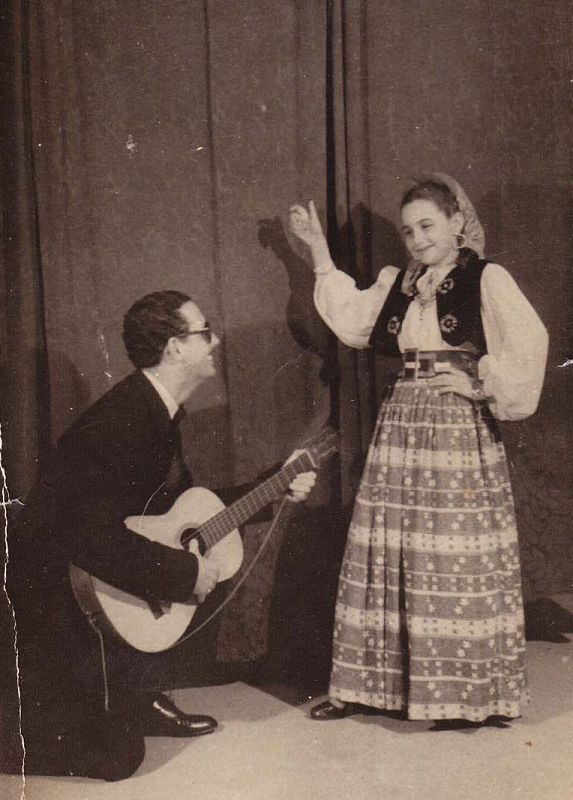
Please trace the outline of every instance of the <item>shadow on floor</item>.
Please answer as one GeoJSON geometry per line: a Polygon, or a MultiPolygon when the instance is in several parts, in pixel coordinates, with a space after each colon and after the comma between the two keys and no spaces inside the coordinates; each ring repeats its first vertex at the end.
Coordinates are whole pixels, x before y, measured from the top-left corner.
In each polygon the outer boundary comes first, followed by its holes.
{"type": "Polygon", "coordinates": [[[553,599],[546,597],[542,597],[525,603],[525,615],[526,637],[527,641],[543,641],[559,643],[568,643],[569,639],[565,634],[573,634],[573,614],[553,599]]]}

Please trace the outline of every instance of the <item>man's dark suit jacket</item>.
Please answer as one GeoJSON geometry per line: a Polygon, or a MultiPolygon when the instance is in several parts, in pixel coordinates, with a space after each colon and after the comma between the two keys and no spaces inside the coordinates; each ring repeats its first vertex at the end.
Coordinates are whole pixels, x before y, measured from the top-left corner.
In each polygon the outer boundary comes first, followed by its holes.
{"type": "MultiPolygon", "coordinates": [[[[53,698],[68,695],[73,684],[70,669],[94,650],[97,642],[72,595],[67,570],[71,562],[106,582],[132,594],[182,603],[192,595],[197,575],[197,558],[192,554],[154,543],[130,530],[122,523],[125,517],[142,513],[164,513],[181,491],[191,485],[189,472],[179,470],[178,482],[164,486],[179,443],[164,403],[146,377],[138,370],[124,379],[81,415],[55,446],[9,537],[10,552],[8,590],[15,607],[23,688],[43,683],[42,696],[50,684],[53,698]]],[[[30,699],[39,693],[32,689],[30,699]]]]}

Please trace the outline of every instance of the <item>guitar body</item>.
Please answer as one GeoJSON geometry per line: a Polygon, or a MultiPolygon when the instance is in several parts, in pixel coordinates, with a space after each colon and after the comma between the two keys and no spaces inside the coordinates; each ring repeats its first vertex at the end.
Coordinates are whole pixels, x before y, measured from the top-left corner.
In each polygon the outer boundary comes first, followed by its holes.
{"type": "MultiPolygon", "coordinates": [[[[168,512],[162,515],[141,515],[126,518],[125,523],[129,529],[151,540],[173,548],[181,548],[180,538],[183,531],[190,528],[198,528],[226,507],[223,503],[213,492],[205,488],[195,487],[187,490],[181,494],[168,512]]],[[[215,562],[220,569],[219,582],[229,579],[238,571],[243,559],[243,550],[242,541],[239,531],[235,528],[205,553],[205,557],[215,562]]],[[[197,548],[194,540],[189,548],[192,553],[197,548]]]]}
{"type": "MultiPolygon", "coordinates": [[[[71,585],[78,603],[90,620],[108,634],[143,652],[160,652],[176,644],[189,626],[197,608],[197,602],[164,604],[154,609],[145,601],[105,583],[75,566],[70,566],[71,585]]],[[[126,518],[125,523],[128,528],[152,541],[174,548],[182,548],[180,536],[185,530],[198,528],[226,507],[220,499],[208,489],[196,487],[183,492],[168,512],[162,515],[141,515],[126,518]]],[[[243,549],[241,537],[238,530],[234,529],[205,552],[205,558],[215,562],[219,568],[219,582],[231,578],[238,570],[243,560],[243,549]]],[[[189,545],[189,552],[199,552],[198,542],[194,538],[189,545]]]]}
{"type": "MultiPolygon", "coordinates": [[[[230,506],[226,508],[216,495],[204,488],[192,488],[184,492],[165,515],[143,515],[126,518],[125,523],[129,529],[151,540],[172,548],[187,546],[189,550],[204,553],[204,557],[217,564],[219,571],[219,582],[230,578],[238,571],[243,559],[243,547],[238,527],[271,502],[282,496],[296,475],[314,469],[337,450],[337,436],[331,431],[325,430],[297,456],[295,455],[279,470],[230,506]]],[[[93,627],[143,652],[159,652],[174,646],[187,630],[197,608],[197,602],[163,604],[148,602],[111,586],[72,565],[70,569],[70,580],[77,602],[93,627]]]]}

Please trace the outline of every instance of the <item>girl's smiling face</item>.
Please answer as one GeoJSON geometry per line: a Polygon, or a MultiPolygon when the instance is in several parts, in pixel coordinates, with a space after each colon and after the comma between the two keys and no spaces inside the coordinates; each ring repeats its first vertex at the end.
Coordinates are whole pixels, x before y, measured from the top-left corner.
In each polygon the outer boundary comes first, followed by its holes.
{"type": "Polygon", "coordinates": [[[430,267],[437,267],[454,263],[457,257],[456,234],[460,233],[463,226],[463,218],[460,212],[454,213],[450,218],[431,200],[416,199],[404,206],[401,211],[402,229],[405,244],[411,256],[418,261],[430,267]]]}

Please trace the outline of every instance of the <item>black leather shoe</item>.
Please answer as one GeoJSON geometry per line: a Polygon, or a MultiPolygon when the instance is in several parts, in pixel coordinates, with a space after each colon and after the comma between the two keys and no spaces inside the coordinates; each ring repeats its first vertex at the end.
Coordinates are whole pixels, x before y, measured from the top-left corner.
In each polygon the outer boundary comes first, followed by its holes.
{"type": "Polygon", "coordinates": [[[312,708],[310,714],[311,718],[315,720],[330,720],[341,719],[350,716],[357,712],[353,703],[346,703],[341,707],[336,706],[328,700],[326,700],[312,708]]]}
{"type": "Polygon", "coordinates": [[[190,737],[210,733],[216,729],[217,721],[210,716],[185,714],[165,695],[159,693],[149,707],[143,712],[139,718],[141,733],[145,736],[190,737]]]}
{"type": "Polygon", "coordinates": [[[453,718],[455,719],[445,719],[435,720],[433,725],[430,729],[430,731],[437,732],[459,730],[475,730],[484,726],[485,722],[477,722],[469,720],[453,718]]]}

